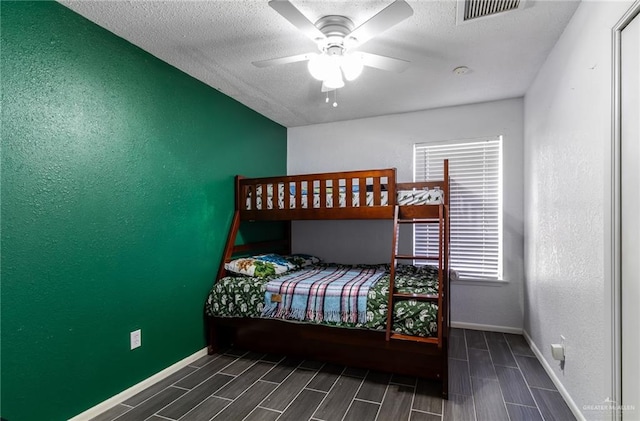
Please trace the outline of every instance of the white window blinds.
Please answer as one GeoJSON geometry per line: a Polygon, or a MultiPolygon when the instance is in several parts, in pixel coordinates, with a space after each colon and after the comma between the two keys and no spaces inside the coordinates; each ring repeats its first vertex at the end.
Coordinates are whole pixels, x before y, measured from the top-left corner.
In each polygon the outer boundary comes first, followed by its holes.
{"type": "MultiPolygon", "coordinates": [[[[501,151],[502,137],[496,138],[439,143],[419,144],[414,145],[414,181],[421,181],[443,179],[443,159],[449,159],[450,191],[450,267],[458,272],[460,279],[477,280],[496,280],[502,278],[502,208],[501,151]]],[[[436,224],[419,224],[414,226],[414,255],[437,255],[438,240],[436,224]]]]}

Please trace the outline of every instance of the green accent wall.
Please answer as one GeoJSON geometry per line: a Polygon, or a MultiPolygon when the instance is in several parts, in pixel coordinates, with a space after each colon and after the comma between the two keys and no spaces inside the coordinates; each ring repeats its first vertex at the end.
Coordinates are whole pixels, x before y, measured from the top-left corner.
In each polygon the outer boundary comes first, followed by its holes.
{"type": "Polygon", "coordinates": [[[12,421],[62,420],[74,416],[205,347],[202,305],[214,278],[233,213],[233,175],[262,176],[286,173],[286,129],[54,2],[1,2],[1,70],[2,108],[1,193],[2,417],[12,421]],[[142,348],[129,350],[129,331],[142,328],[142,348]]]}

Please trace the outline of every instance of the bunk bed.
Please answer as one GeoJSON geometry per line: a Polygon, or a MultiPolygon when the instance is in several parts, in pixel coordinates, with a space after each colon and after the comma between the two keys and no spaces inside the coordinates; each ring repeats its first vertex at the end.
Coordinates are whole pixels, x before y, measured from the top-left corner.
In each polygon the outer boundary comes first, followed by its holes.
{"type": "MultiPolygon", "coordinates": [[[[235,177],[235,210],[216,280],[205,305],[208,349],[210,354],[231,345],[254,351],[288,355],[357,367],[440,380],[442,384],[442,394],[446,399],[448,388],[449,287],[448,251],[449,229],[448,213],[449,197],[448,161],[444,160],[444,179],[424,182],[396,183],[396,169],[357,171],[261,178],[235,177]],[[306,271],[324,272],[328,270],[348,272],[355,270],[374,274],[379,279],[368,292],[366,319],[318,320],[305,322],[265,317],[265,304],[257,302],[260,294],[269,293],[268,284],[282,276],[271,272],[266,278],[257,278],[253,272],[238,275],[228,270],[245,256],[268,253],[291,256],[291,220],[328,220],[332,219],[387,219],[393,221],[393,243],[391,249],[391,263],[386,265],[359,265],[350,267],[317,263],[308,256],[296,257],[312,265],[303,268],[292,263],[288,279],[306,271]],[[398,255],[399,224],[433,224],[437,227],[438,245],[436,254],[428,256],[398,255]],[[286,229],[285,238],[281,240],[235,245],[241,223],[247,221],[283,221],[286,229]],[[400,323],[401,315],[416,308],[420,309],[420,320],[426,314],[432,314],[427,330],[422,325],[413,330],[400,323]],[[384,317],[369,317],[377,305],[384,317]],[[433,264],[419,267],[413,264],[422,260],[433,264]]],[[[271,291],[271,303],[279,306],[283,299],[279,293],[285,289],[271,291]]]]}

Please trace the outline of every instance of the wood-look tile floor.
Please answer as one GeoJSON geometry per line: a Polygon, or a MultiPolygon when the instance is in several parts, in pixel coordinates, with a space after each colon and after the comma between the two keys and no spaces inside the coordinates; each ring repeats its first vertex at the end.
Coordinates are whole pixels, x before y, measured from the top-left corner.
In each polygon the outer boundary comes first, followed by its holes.
{"type": "Polygon", "coordinates": [[[206,356],[96,417],[91,421],[165,421],[169,420],[214,421],[398,421],[501,421],[568,421],[576,419],[522,336],[470,330],[452,329],[450,345],[450,377],[449,400],[442,400],[439,395],[439,383],[426,380],[293,358],[230,350],[222,354],[206,356]]]}

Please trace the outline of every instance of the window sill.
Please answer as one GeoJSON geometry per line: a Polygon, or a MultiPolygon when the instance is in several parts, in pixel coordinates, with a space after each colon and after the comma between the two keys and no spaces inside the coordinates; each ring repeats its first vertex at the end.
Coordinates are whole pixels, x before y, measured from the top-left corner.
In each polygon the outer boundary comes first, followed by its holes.
{"type": "Polygon", "coordinates": [[[491,286],[496,287],[505,286],[509,284],[510,282],[506,280],[492,280],[480,279],[476,280],[470,279],[460,279],[456,280],[452,280],[450,283],[453,285],[463,285],[486,286],[491,286]]]}

